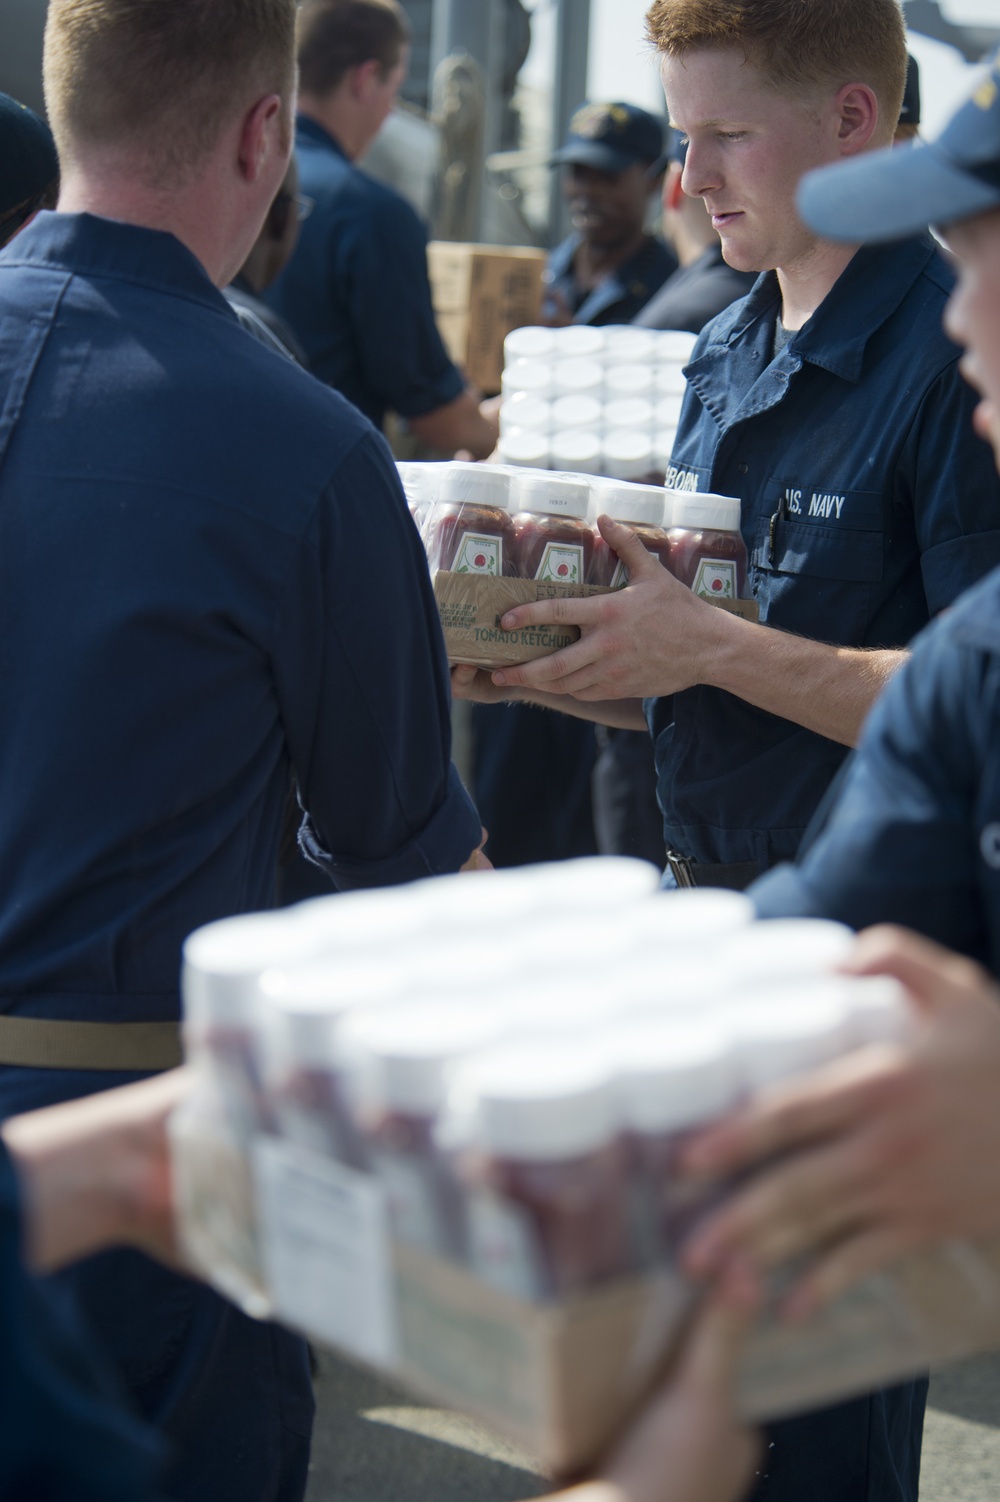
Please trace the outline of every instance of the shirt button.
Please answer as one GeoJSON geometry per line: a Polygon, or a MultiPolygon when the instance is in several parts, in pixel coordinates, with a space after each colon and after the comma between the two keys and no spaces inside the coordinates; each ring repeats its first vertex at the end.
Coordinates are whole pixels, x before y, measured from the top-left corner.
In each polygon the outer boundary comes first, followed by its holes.
{"type": "Polygon", "coordinates": [[[741,475],[746,475],[748,472],[748,464],[742,461],[738,466],[738,470],[741,475]]]}

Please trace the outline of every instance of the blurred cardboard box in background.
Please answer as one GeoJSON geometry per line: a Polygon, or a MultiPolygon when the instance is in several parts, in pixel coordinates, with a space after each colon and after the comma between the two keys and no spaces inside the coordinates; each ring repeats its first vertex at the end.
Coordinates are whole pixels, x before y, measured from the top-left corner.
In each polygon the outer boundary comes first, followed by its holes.
{"type": "Polygon", "coordinates": [[[452,359],[464,369],[470,382],[487,396],[499,392],[503,367],[503,340],[512,329],[537,322],[540,312],[546,252],[530,247],[505,247],[441,241],[428,244],[428,264],[434,308],[439,331],[452,359]]]}

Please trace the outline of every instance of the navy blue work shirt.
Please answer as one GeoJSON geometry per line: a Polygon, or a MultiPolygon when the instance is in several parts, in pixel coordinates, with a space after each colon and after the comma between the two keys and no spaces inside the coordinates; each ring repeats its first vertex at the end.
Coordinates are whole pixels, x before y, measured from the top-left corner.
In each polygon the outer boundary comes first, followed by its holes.
{"type": "Polygon", "coordinates": [[[424,553],[384,440],[342,398],[248,335],[192,254],[173,236],[87,215],[43,214],[0,254],[0,888],[0,1010],[35,1016],[103,1021],[176,1018],[180,947],[190,930],[217,917],[273,906],[278,848],[292,771],[306,812],[300,840],[339,888],[375,886],[458,869],[480,839],[480,821],[450,762],[450,684],[424,553]]]}
{"type": "Polygon", "coordinates": [[[911,660],[895,675],[871,713],[828,824],[796,866],[782,865],[750,890],[762,916],[817,914],[839,919],[858,929],[880,921],[904,924],[952,948],[967,953],[1000,975],[1000,571],[995,571],[918,639],[911,660]]]}
{"type": "Polygon", "coordinates": [[[296,152],[301,192],[315,201],[315,208],[302,225],[298,244],[287,267],[263,298],[292,327],[305,350],[312,373],[340,392],[380,429],[389,409],[406,418],[423,416],[454,400],[464,389],[463,379],[445,350],[435,322],[427,266],[425,230],[414,210],[397,192],[373,179],[349,160],[337,141],[318,123],[301,115],[297,121],[296,152]]]}
{"type": "MultiPolygon", "coordinates": [[[[932,617],[1000,561],[1000,486],[989,448],[971,429],[976,398],[957,370],[959,352],[943,333],[940,320],[955,277],[928,237],[859,250],[818,310],[776,358],[772,358],[780,294],[775,273],[763,274],[750,294],[707,325],[686,368],[689,383],[666,485],[740,496],[752,585],[763,623],[814,639],[846,647],[895,648],[906,645],[932,617]]],[[[760,871],[794,856],[812,814],[846,754],[846,748],[718,689],[700,686],[645,705],[654,744],[667,845],[699,863],[755,862],[760,871]]]]}
{"type": "Polygon", "coordinates": [[[647,237],[635,255],[607,275],[592,290],[579,287],[574,270],[574,257],[583,240],[580,235],[573,233],[551,252],[546,269],[546,297],[551,300],[547,307],[543,301],[543,310],[550,315],[562,311],[552,294],[556,292],[572,314],[574,323],[597,326],[629,323],[677,268],[677,259],[671,250],[655,237],[647,237]]]}

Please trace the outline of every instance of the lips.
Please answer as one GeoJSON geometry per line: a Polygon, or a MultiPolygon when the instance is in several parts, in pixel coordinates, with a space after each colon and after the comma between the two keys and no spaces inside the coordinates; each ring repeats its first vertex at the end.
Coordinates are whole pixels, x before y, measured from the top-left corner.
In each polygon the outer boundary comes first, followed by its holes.
{"type": "Polygon", "coordinates": [[[734,223],[738,218],[742,217],[742,211],[733,211],[729,212],[712,212],[712,222],[713,226],[717,231],[727,227],[734,223]]]}

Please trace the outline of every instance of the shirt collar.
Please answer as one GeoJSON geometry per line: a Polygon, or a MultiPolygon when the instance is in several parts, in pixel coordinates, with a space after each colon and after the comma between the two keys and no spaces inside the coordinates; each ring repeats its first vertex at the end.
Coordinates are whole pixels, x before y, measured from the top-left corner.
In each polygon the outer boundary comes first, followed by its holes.
{"type": "Polygon", "coordinates": [[[132,282],[203,303],[229,315],[228,304],[193,253],[173,234],[85,213],[71,214],[44,211],[0,253],[0,265],[29,265],[97,278],[106,277],[132,282]]]}
{"type": "Polygon", "coordinates": [[[314,119],[300,113],[296,119],[296,132],[300,142],[303,140],[321,144],[331,149],[345,161],[350,161],[344,149],[334,136],[322,125],[314,119]]]}
{"type": "MultiPolygon", "coordinates": [[[[899,307],[916,280],[936,254],[936,246],[928,234],[897,243],[861,247],[806,325],[794,335],[790,347],[797,356],[855,384],[861,378],[866,345],[899,307]]],[[[765,320],[769,325],[780,304],[780,293],[775,272],[762,273],[745,300],[741,316],[726,338],[727,346],[740,342],[765,320]]]]}

